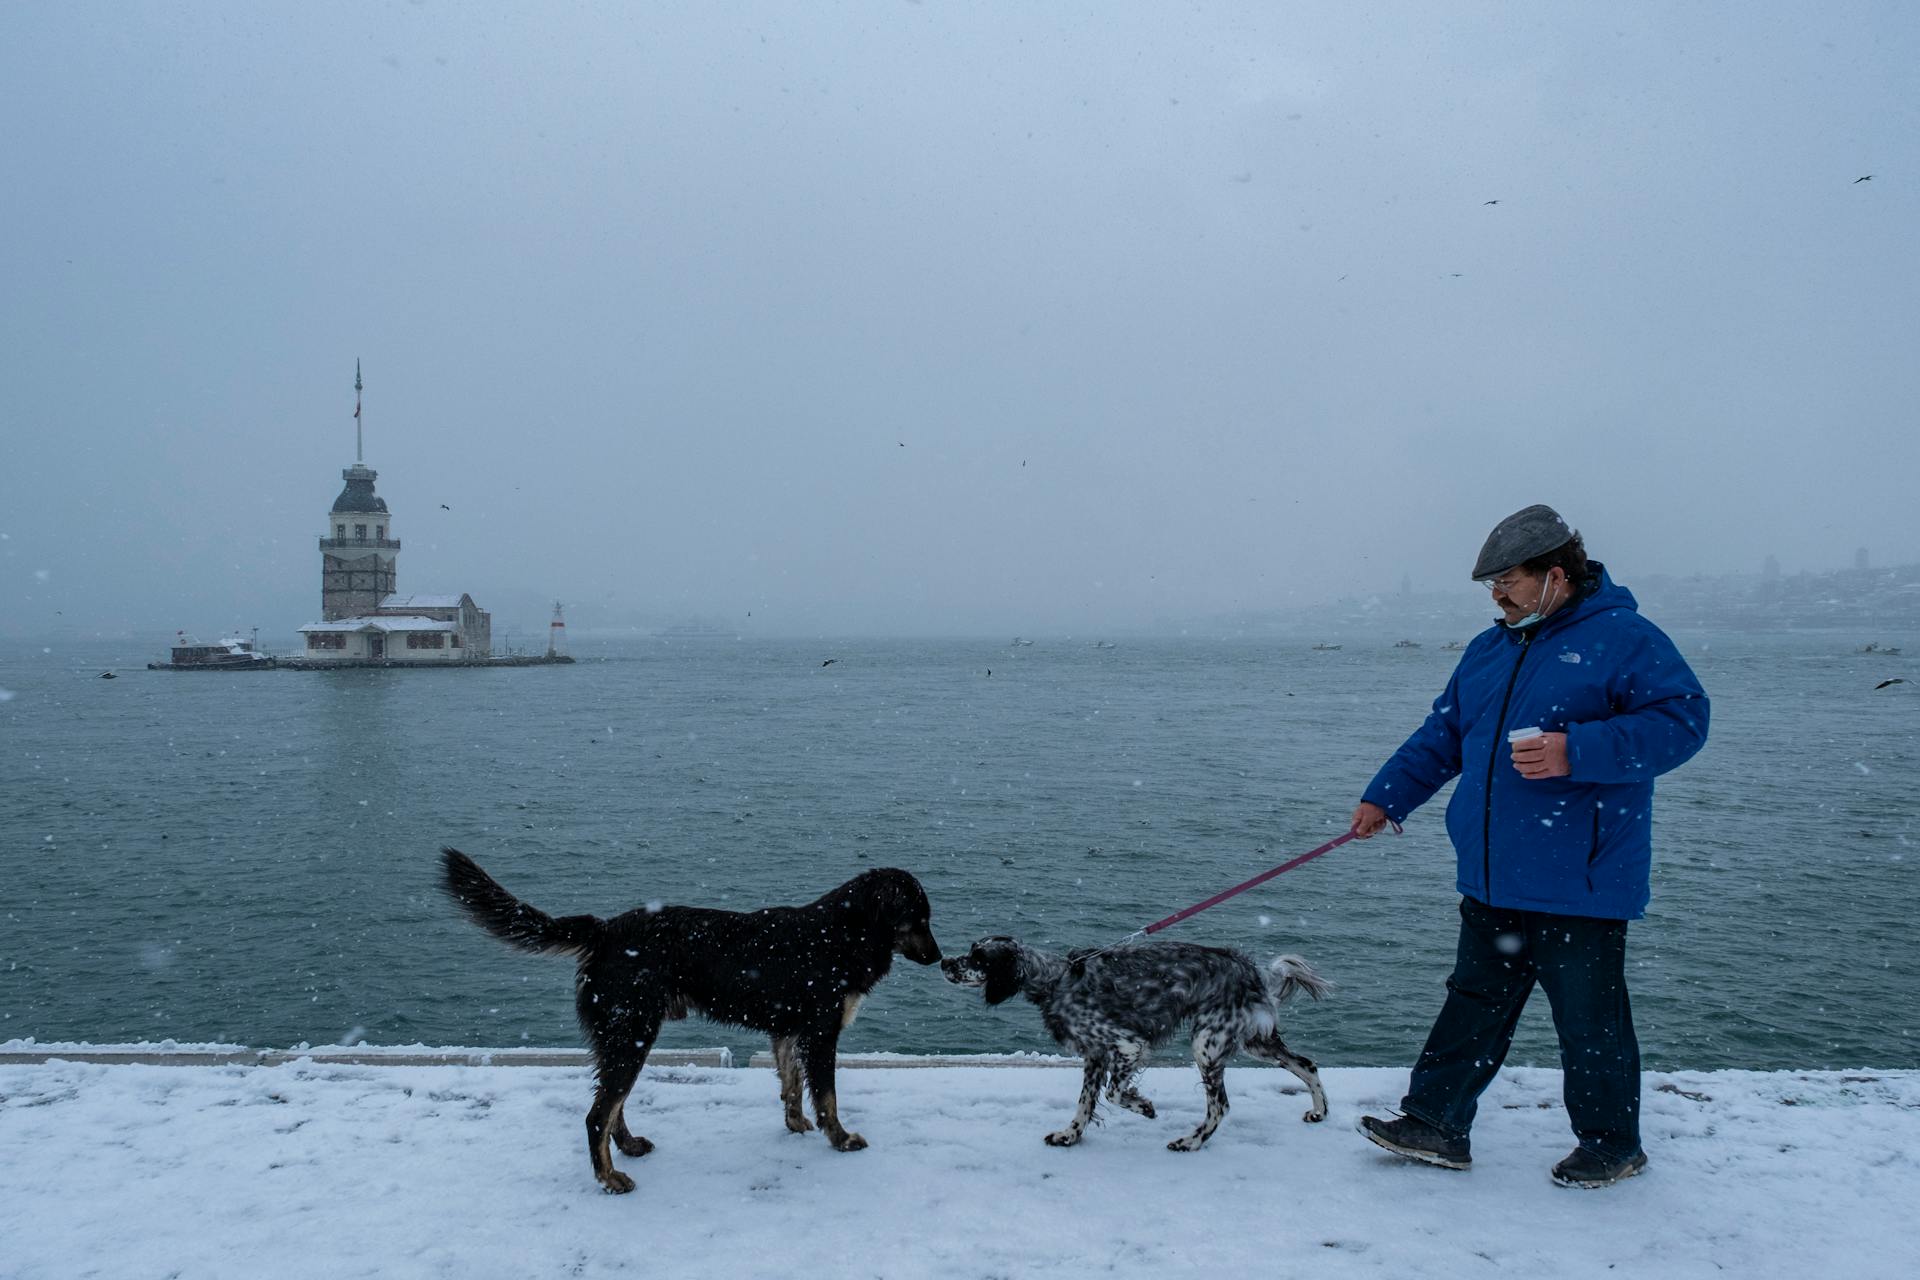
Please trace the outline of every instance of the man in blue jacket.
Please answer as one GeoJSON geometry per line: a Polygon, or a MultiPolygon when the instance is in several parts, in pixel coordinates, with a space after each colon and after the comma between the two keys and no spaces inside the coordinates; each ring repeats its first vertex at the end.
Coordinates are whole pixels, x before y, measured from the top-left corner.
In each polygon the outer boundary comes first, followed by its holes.
{"type": "Polygon", "coordinates": [[[1607,1186],[1646,1167],[1638,1127],[1640,1063],[1625,979],[1626,922],[1643,915],[1648,902],[1654,779],[1695,755],[1706,739],[1710,701],[1666,634],[1638,614],[1633,597],[1587,557],[1580,537],[1549,507],[1535,504],[1505,519],[1491,533],[1473,570],[1504,616],[1469,645],[1431,713],[1370,782],[1351,820],[1356,837],[1366,838],[1406,816],[1457,776],[1445,823],[1457,854],[1461,925],[1448,996],[1416,1064],[1397,1119],[1362,1118],[1362,1133],[1394,1153],[1453,1170],[1470,1167],[1469,1133],[1480,1094],[1497,1074],[1534,984],[1546,989],[1559,1039],[1566,1108],[1579,1146],[1551,1170],[1554,1182],[1571,1187],[1607,1186]]]}

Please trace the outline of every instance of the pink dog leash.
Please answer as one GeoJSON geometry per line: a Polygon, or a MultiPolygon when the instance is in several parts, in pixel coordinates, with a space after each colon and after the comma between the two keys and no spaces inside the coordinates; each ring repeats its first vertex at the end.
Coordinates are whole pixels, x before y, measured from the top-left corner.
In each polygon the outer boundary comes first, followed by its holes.
{"type": "MultiPolygon", "coordinates": [[[[1350,830],[1345,833],[1307,852],[1195,904],[1133,932],[1120,940],[1089,955],[1104,954],[1139,939],[1161,931],[1321,856],[1358,837],[1350,830]]],[[[1404,833],[1401,824],[1387,819],[1395,835],[1404,833]]]]}

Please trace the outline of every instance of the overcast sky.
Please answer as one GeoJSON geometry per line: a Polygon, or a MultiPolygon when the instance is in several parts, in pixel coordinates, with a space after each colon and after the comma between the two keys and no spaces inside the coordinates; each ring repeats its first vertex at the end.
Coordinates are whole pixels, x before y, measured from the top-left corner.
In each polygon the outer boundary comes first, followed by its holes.
{"type": "Polygon", "coordinates": [[[1015,3],[63,3],[0,5],[1,627],[172,631],[256,624],[279,640],[318,615],[319,537],[353,451],[354,359],[365,362],[366,458],[392,511],[402,590],[464,591],[536,631],[538,599],[563,598],[588,617],[741,618],[768,632],[1047,632],[1288,605],[1379,588],[1460,588],[1491,522],[1536,500],[1558,506],[1626,585],[1651,573],[1814,568],[1920,560],[1920,8],[1909,4],[1015,3]]]}

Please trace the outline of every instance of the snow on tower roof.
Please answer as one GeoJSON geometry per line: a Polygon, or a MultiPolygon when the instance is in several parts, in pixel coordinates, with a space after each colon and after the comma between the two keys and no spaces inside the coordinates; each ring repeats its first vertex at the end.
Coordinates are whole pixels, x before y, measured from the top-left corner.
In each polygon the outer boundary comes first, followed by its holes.
{"type": "Polygon", "coordinates": [[[402,632],[441,631],[449,632],[457,629],[457,623],[419,616],[359,616],[308,624],[297,629],[301,633],[378,631],[383,633],[402,632]]]}
{"type": "Polygon", "coordinates": [[[395,593],[385,597],[376,605],[379,609],[404,608],[458,608],[469,598],[466,594],[418,593],[403,595],[395,593]]]}

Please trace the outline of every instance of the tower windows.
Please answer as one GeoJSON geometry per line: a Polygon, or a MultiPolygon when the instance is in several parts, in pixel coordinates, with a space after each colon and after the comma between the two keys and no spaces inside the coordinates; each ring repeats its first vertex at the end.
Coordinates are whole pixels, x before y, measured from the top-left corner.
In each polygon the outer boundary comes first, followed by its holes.
{"type": "Polygon", "coordinates": [[[354,536],[357,541],[365,542],[367,536],[367,526],[363,523],[356,523],[354,526],[354,536]]]}
{"type": "Polygon", "coordinates": [[[346,526],[343,522],[336,525],[336,539],[344,541],[346,536],[346,526]]]}

